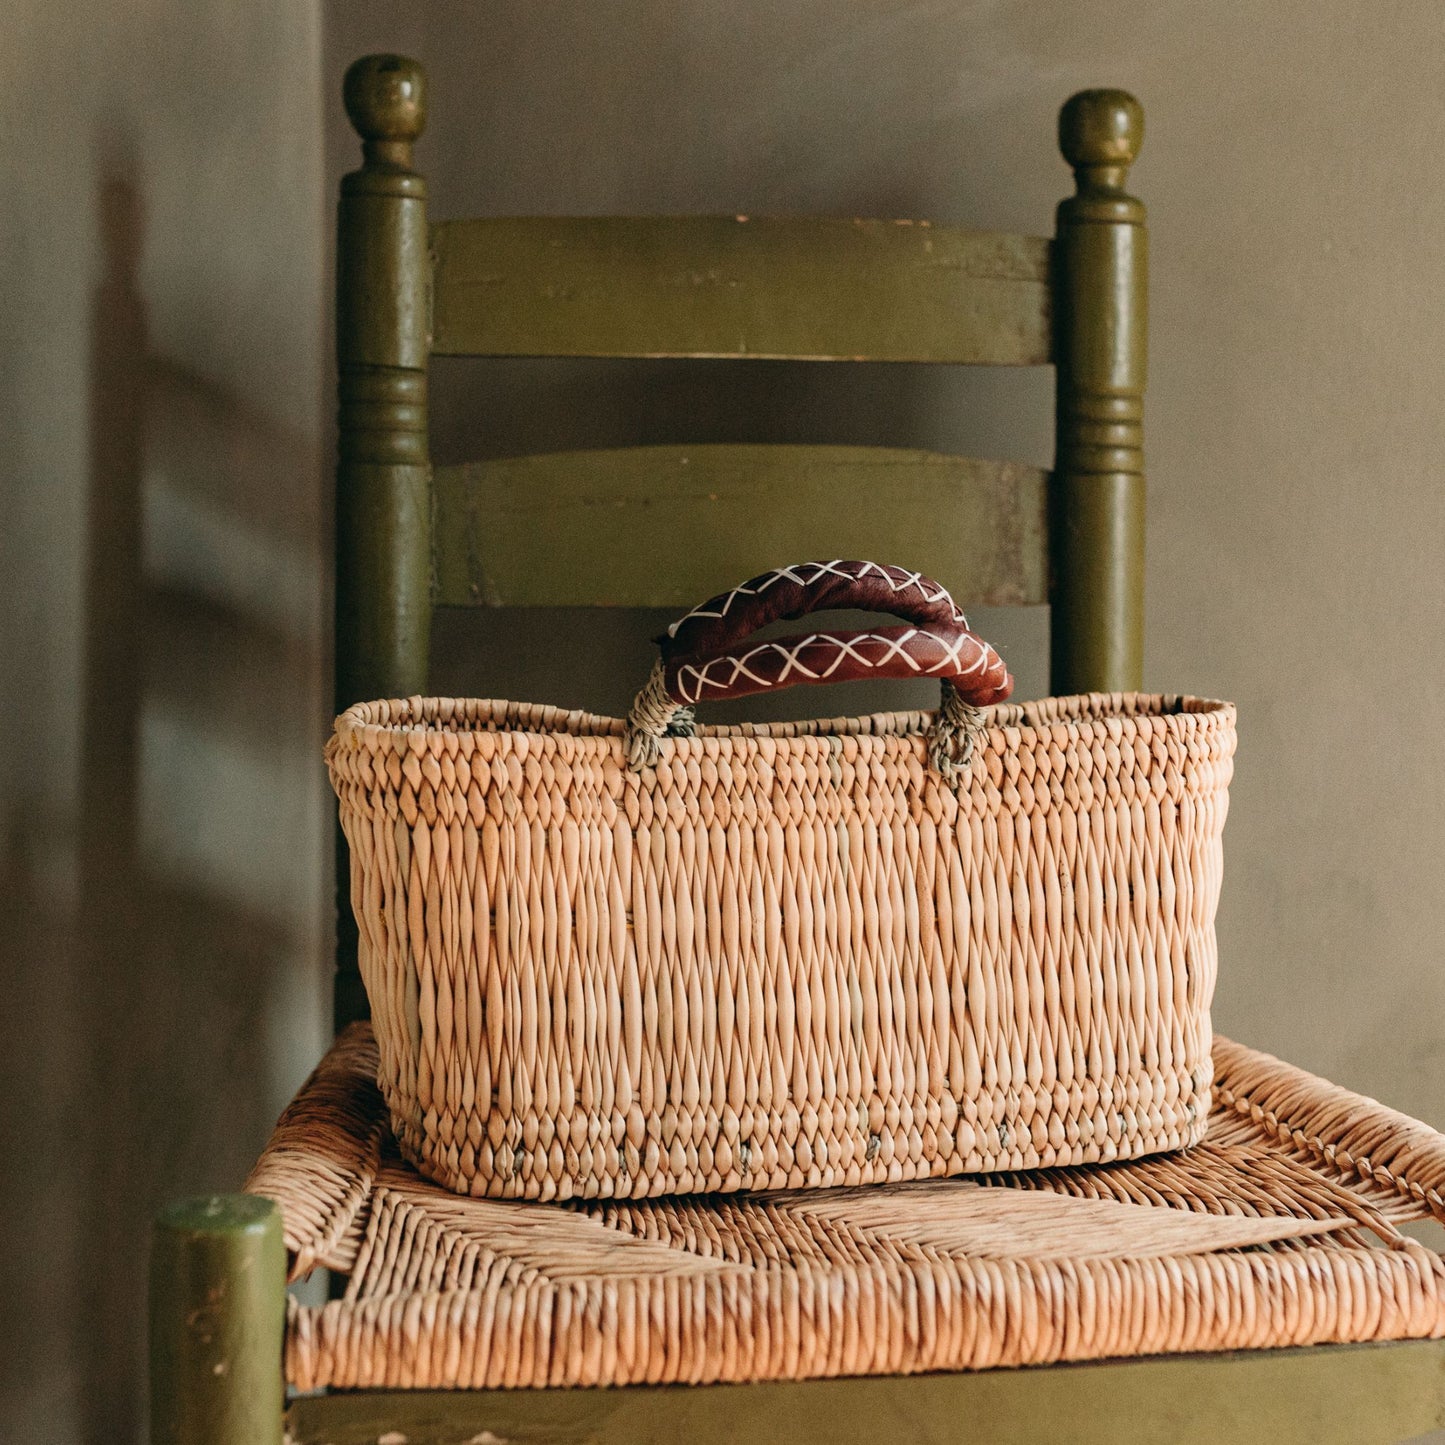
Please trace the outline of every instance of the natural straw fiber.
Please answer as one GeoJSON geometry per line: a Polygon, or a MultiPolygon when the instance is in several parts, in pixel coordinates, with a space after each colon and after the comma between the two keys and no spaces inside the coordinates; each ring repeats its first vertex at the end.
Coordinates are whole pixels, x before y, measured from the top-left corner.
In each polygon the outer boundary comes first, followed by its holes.
{"type": "Polygon", "coordinates": [[[664,742],[655,767],[628,768],[622,721],[514,703],[419,698],[357,705],[340,718],[327,754],[350,849],[361,961],[380,1048],[380,1083],[403,1154],[429,1177],[478,1196],[551,1199],[833,1186],[1129,1158],[1196,1143],[1206,1126],[1221,842],[1235,737],[1232,706],[1182,697],[1094,695],[986,708],[969,764],[951,784],[928,766],[929,713],[699,730],[664,742]]]}
{"type": "Polygon", "coordinates": [[[283,1117],[247,1187],[281,1203],[294,1278],[321,1263],[347,1276],[345,1296],[317,1308],[290,1302],[286,1346],[287,1377],[296,1388],[459,1388],[735,1381],[968,1369],[1151,1354],[1445,1335],[1445,1260],[1401,1233],[1399,1225],[1431,1215],[1445,1221],[1445,1138],[1422,1124],[1267,1056],[1217,1039],[1214,1113],[1207,1141],[1186,1153],[1121,1164],[856,1189],[564,1205],[459,1198],[412,1172],[384,1135],[385,1107],[373,1082],[378,1060],[369,1027],[352,1026],[283,1117]]]}

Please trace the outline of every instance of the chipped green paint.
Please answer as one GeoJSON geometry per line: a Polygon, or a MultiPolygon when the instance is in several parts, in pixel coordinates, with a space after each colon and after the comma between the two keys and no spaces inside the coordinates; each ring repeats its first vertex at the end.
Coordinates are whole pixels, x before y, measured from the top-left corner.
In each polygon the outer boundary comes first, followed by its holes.
{"type": "Polygon", "coordinates": [[[1060,146],[1076,173],[1077,193],[1059,205],[1056,250],[1057,393],[1056,459],[1051,498],[1051,689],[1056,692],[1136,690],[1143,686],[1145,504],[1143,415],[1147,346],[1147,237],[1144,205],[1125,191],[1128,169],[1143,142],[1143,113],[1136,99],[1121,91],[1085,91],[1068,101],[1060,116],[1060,146]]]}
{"type": "Polygon", "coordinates": [[[286,1260],[280,1212],[272,1201],[249,1194],[195,1198],[170,1205],[157,1218],[153,1232],[150,1277],[150,1400],[152,1445],[281,1445],[283,1400],[282,1335],[284,1326],[286,1260]]]}
{"type": "Polygon", "coordinates": [[[408,1445],[635,1445],[647,1441],[716,1445],[870,1445],[898,1439],[940,1445],[1032,1445],[1051,1439],[1075,1445],[1378,1445],[1412,1439],[1445,1422],[1445,1341],[1422,1341],[1069,1365],[973,1373],[748,1385],[476,1392],[369,1392],[296,1400],[287,1415],[295,1445],[373,1445],[400,1434],[408,1445]]]}
{"type": "Polygon", "coordinates": [[[1049,359],[1049,242],[1041,238],[974,232],[922,222],[817,218],[677,217],[525,217],[460,220],[434,226],[435,350],[438,354],[754,358],[1037,364],[1049,359]]]}
{"type": "Polygon", "coordinates": [[[856,447],[711,445],[646,447],[533,456],[438,469],[435,480],[437,597],[449,605],[685,607],[764,568],[807,558],[865,556],[907,564],[945,581],[962,606],[1042,603],[1046,596],[1046,476],[1036,468],[910,450],[856,447]]]}

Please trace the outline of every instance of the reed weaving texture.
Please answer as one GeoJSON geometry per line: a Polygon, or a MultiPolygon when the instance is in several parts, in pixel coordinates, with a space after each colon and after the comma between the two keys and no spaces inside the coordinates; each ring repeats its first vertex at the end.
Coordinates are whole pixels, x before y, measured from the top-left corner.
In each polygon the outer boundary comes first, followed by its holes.
{"type": "Polygon", "coordinates": [[[523,704],[421,698],[357,705],[341,717],[327,753],[350,851],[361,960],[379,1047],[379,1081],[402,1153],[427,1176],[474,1196],[551,1199],[836,1186],[1113,1160],[1194,1144],[1206,1129],[1221,841],[1235,738],[1233,707],[1189,698],[1095,695],[983,709],[970,764],[950,783],[928,766],[929,713],[720,728],[667,739],[655,767],[628,768],[623,721],[523,704]]]}
{"type": "Polygon", "coordinates": [[[285,1353],[288,1381],[300,1389],[371,1387],[465,1388],[736,1381],[969,1369],[1135,1355],[1445,1335],[1445,1260],[1400,1231],[1412,1219],[1445,1219],[1445,1138],[1423,1124],[1267,1056],[1217,1038],[1213,1114],[1206,1142],[1184,1153],[1105,1165],[849,1189],[617,1202],[527,1203],[458,1197],[415,1173],[396,1153],[375,1079],[379,1055],[369,1025],[351,1026],[282,1118],[247,1187],[281,1204],[293,1278],[323,1264],[347,1276],[344,1296],[316,1308],[290,1300],[285,1353]]]}

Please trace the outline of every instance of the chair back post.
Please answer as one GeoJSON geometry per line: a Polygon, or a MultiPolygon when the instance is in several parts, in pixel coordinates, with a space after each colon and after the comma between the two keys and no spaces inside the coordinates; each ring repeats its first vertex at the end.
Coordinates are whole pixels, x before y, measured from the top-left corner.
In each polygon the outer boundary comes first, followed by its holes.
{"type": "Polygon", "coordinates": [[[284,1398],[282,1346],[286,1313],[286,1253],[281,1212],[272,1200],[249,1194],[191,1198],[168,1205],[154,1222],[150,1264],[149,1327],[151,1445],[282,1445],[284,1398]]]}
{"type": "Polygon", "coordinates": [[[1147,237],[1144,205],[1125,191],[1129,167],[1138,155],[1143,136],[1143,111],[1135,98],[1120,90],[1092,90],[1073,96],[1061,110],[1058,141],[1075,174],[1078,191],[1058,206],[1055,260],[1056,463],[1051,486],[1051,690],[1056,693],[1135,690],[1142,688],[1145,489],[1143,469],[1143,401],[1146,367],[1147,293],[1147,237]]]}
{"type": "Polygon", "coordinates": [[[427,432],[427,375],[430,277],[425,181],[412,170],[412,146],[425,125],[425,77],[419,64],[401,57],[380,55],[359,59],[345,74],[344,95],[348,116],[363,141],[363,166],[342,181],[337,252],[337,351],[339,390],[339,454],[337,511],[336,703],[339,709],[359,700],[423,692],[426,679],[431,606],[430,471],[427,432]]]}
{"type": "MultiPolygon", "coordinates": [[[[426,125],[425,75],[418,62],[394,55],[372,55],[354,62],[344,78],[344,100],[351,123],[363,141],[363,166],[342,179],[338,218],[336,335],[339,395],[336,525],[335,706],[338,711],[360,700],[420,694],[426,690],[432,603],[431,493],[427,401],[431,282],[425,182],[412,168],[412,146],[426,125]]],[[[346,848],[338,833],[338,1025],[367,1014],[356,968],[356,932],[350,902],[346,848]]]]}

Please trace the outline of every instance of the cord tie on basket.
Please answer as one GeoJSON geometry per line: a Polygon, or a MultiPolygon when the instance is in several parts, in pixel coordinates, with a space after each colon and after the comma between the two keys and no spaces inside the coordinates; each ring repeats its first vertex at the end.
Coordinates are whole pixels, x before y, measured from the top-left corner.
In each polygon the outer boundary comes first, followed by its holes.
{"type": "Polygon", "coordinates": [[[637,695],[627,717],[627,754],[629,767],[636,770],[655,766],[661,755],[661,740],[665,737],[689,737],[694,735],[694,709],[679,704],[669,696],[666,688],[664,662],[659,658],[654,664],[646,684],[637,695]]]}
{"type": "Polygon", "coordinates": [[[982,710],[965,701],[951,682],[945,680],[942,685],[940,708],[928,738],[928,754],[930,766],[950,785],[957,787],[971,761],[978,737],[986,730],[982,710]]]}
{"type": "MultiPolygon", "coordinates": [[[[663,738],[695,736],[694,709],[676,702],[667,692],[664,663],[658,659],[627,715],[625,744],[628,764],[633,771],[654,767],[661,758],[663,738]]],[[[927,734],[927,754],[930,767],[949,785],[958,788],[971,763],[977,740],[987,728],[982,710],[966,702],[952,683],[943,681],[939,711],[927,734]]]]}

